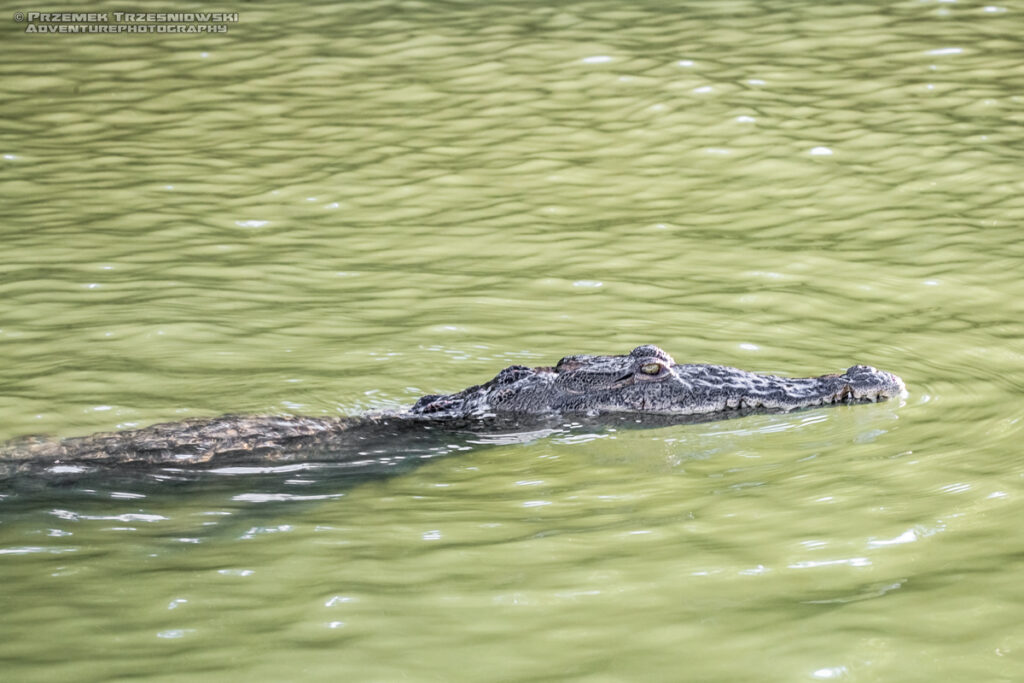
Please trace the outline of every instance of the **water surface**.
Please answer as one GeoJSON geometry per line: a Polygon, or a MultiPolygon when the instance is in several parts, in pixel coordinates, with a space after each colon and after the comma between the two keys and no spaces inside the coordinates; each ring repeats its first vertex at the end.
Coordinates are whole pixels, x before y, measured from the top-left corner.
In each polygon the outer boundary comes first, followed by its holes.
{"type": "Polygon", "coordinates": [[[568,353],[623,353],[639,343],[658,343],[682,362],[718,362],[763,372],[811,376],[865,362],[901,374],[911,391],[903,401],[642,431],[574,432],[517,444],[485,443],[389,477],[354,478],[331,467],[212,474],[187,482],[170,473],[68,483],[0,484],[0,659],[10,680],[338,680],[1019,680],[1024,674],[1020,614],[1024,336],[1022,131],[1021,6],[964,2],[766,3],[613,4],[596,0],[564,3],[385,3],[243,6],[227,35],[24,35],[24,24],[5,25],[0,138],[0,439],[38,432],[67,436],[229,411],[336,415],[406,405],[423,393],[453,391],[489,378],[507,364],[549,365],[568,353]]]}

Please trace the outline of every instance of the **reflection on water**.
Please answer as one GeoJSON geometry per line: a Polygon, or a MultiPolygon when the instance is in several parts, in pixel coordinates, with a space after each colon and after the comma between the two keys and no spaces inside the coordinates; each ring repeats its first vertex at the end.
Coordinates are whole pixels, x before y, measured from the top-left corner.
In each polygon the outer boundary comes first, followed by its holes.
{"type": "Polygon", "coordinates": [[[34,433],[76,434],[230,411],[338,415],[408,405],[421,395],[464,388],[511,364],[546,365],[569,353],[615,353],[656,342],[682,362],[717,362],[769,373],[809,376],[863,362],[900,373],[911,393],[899,402],[646,430],[574,430],[524,439],[478,437],[453,456],[357,474],[339,467],[227,468],[196,476],[107,472],[0,488],[0,657],[11,680],[107,680],[118,677],[284,680],[750,679],[1020,679],[1020,437],[1019,393],[1024,383],[1020,152],[1019,10],[1010,4],[940,2],[824,4],[797,1],[682,5],[385,3],[245,7],[227,35],[28,35],[9,23],[0,87],[6,130],[1,132],[0,439],[34,433]]]}

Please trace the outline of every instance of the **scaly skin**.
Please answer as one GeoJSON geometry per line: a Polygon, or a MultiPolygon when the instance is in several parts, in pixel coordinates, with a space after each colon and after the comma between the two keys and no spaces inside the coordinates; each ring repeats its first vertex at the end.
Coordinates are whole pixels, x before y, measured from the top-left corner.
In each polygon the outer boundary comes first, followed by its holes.
{"type": "Polygon", "coordinates": [[[733,411],[746,409],[783,412],[825,404],[875,402],[899,395],[905,391],[903,381],[895,375],[867,366],[854,366],[842,373],[799,379],[757,374],[725,366],[694,364],[676,364],[669,354],[652,344],[635,348],[628,356],[567,356],[552,368],[508,367],[486,384],[468,388],[455,394],[422,397],[411,410],[412,414],[501,415],[535,415],[554,414],[595,416],[611,413],[632,413],[645,415],[731,417],[733,411]]]}
{"type": "Polygon", "coordinates": [[[842,373],[810,378],[789,378],[761,375],[725,366],[677,363],[658,346],[644,345],[623,356],[566,356],[553,367],[510,366],[486,383],[453,394],[424,396],[409,410],[347,418],[232,416],[157,424],[141,429],[98,434],[55,441],[31,437],[0,445],[0,475],[30,468],[100,464],[201,465],[242,462],[278,462],[324,454],[352,458],[369,456],[359,447],[393,436],[474,429],[506,429],[568,417],[613,421],[624,416],[664,418],[668,421],[689,422],[725,419],[755,412],[784,412],[828,404],[874,402],[901,395],[906,389],[898,376],[866,366],[856,365],[842,373]]]}

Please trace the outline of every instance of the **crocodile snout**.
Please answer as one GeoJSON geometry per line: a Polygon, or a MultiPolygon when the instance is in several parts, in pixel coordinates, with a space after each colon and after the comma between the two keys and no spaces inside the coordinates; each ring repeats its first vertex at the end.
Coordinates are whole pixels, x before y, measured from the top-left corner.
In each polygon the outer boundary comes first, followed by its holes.
{"type": "Polygon", "coordinates": [[[843,391],[843,398],[851,398],[855,400],[863,400],[878,401],[902,395],[906,392],[905,384],[901,378],[891,373],[867,365],[856,365],[849,368],[844,374],[847,384],[843,391]]]}

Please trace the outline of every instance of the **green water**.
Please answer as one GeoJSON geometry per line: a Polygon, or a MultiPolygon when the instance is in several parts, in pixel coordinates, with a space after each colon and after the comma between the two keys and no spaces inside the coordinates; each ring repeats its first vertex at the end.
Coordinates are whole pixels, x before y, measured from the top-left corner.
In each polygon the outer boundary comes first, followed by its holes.
{"type": "MultiPolygon", "coordinates": [[[[239,4],[227,35],[25,35],[13,12],[54,9],[5,4],[0,85],[0,439],[31,433],[70,435],[227,411],[341,415],[408,404],[423,393],[457,391],[512,363],[546,365],[569,353],[623,353],[639,343],[658,343],[682,362],[716,362],[764,372],[810,376],[865,362],[901,374],[910,390],[902,401],[653,430],[563,435],[522,444],[485,444],[392,477],[358,482],[334,470],[218,473],[190,483],[138,476],[67,486],[0,483],[0,661],[4,680],[504,680],[1016,681],[1024,678],[1022,391],[1024,384],[1024,126],[1020,3],[918,2],[831,5],[807,2],[559,3],[239,4]]],[[[71,2],[60,10],[115,11],[123,6],[71,2]]]]}

